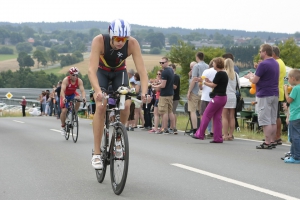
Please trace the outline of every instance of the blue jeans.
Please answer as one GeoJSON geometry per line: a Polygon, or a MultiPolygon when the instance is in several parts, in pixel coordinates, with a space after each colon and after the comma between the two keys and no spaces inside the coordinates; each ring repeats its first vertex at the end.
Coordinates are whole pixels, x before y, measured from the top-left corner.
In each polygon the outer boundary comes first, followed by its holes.
{"type": "Polygon", "coordinates": [[[291,144],[291,151],[292,157],[296,160],[300,160],[300,119],[295,120],[289,121],[288,129],[289,129],[291,144]]]}

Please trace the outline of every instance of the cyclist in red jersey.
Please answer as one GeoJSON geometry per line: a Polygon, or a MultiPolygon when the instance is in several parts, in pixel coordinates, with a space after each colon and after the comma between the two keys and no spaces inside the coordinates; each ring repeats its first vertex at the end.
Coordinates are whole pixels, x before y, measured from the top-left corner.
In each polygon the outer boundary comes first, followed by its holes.
{"type": "MultiPolygon", "coordinates": [[[[94,148],[94,154],[91,161],[92,165],[95,169],[102,169],[103,165],[100,156],[100,146],[103,132],[104,122],[104,114],[106,111],[106,99],[102,105],[103,94],[102,93],[102,88],[108,90],[109,83],[110,81],[115,92],[122,84],[129,87],[129,83],[125,61],[127,57],[132,56],[136,68],[141,80],[141,94],[143,101],[148,90],[148,80],[147,71],[144,64],[139,43],[135,38],[130,36],[131,30],[129,23],[121,19],[116,19],[110,23],[108,28],[109,34],[100,34],[93,39],[91,47],[90,62],[88,73],[90,82],[95,91],[94,96],[96,104],[96,111],[93,118],[94,148]]],[[[124,125],[127,122],[130,111],[131,100],[126,100],[125,109],[120,111],[120,120],[124,125]]]]}
{"type": "MultiPolygon", "coordinates": [[[[71,100],[75,98],[80,100],[80,94],[76,92],[76,89],[79,88],[81,92],[83,101],[84,102],[86,101],[85,96],[86,96],[83,84],[83,81],[79,78],[78,77],[79,72],[78,68],[74,67],[70,68],[69,73],[70,75],[64,78],[62,82],[61,89],[60,98],[61,116],[60,114],[61,124],[61,133],[64,137],[66,133],[65,126],[65,124],[67,109],[64,104],[68,101],[66,100],[71,100]]],[[[76,102],[75,107],[76,112],[78,111],[80,104],[80,102],[76,102]]]]}

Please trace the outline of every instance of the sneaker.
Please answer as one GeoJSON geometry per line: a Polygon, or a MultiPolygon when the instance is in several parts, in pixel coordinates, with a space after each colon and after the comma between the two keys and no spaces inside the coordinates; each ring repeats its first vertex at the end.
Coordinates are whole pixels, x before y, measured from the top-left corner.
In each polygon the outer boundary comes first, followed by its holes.
{"type": "Polygon", "coordinates": [[[61,128],[61,134],[62,136],[66,136],[66,128],[67,127],[63,126],[61,128]]]}
{"type": "Polygon", "coordinates": [[[283,160],[287,157],[291,157],[292,156],[291,152],[286,152],[288,153],[285,153],[284,157],[281,157],[282,161],[283,160]]]}
{"type": "Polygon", "coordinates": [[[155,131],[155,134],[161,134],[163,133],[159,130],[155,131]]]}
{"type": "Polygon", "coordinates": [[[291,155],[291,157],[286,157],[284,160],[285,163],[291,163],[296,164],[300,164],[300,160],[298,160],[294,159],[291,155]]]}
{"type": "Polygon", "coordinates": [[[178,129],[174,128],[173,134],[176,135],[178,134],[177,130],[178,129]]]}
{"type": "Polygon", "coordinates": [[[134,131],[134,128],[132,127],[128,130],[133,131],[134,131]]]}
{"type": "Polygon", "coordinates": [[[205,137],[207,139],[213,139],[213,134],[209,133],[211,134],[206,134],[205,137]]]}
{"type": "Polygon", "coordinates": [[[265,142],[261,144],[257,146],[256,145],[256,149],[273,149],[272,145],[270,144],[266,144],[265,142]]]}
{"type": "Polygon", "coordinates": [[[117,140],[116,143],[116,150],[115,157],[120,159],[121,158],[123,157],[122,145],[120,140],[117,140]]]}
{"type": "Polygon", "coordinates": [[[93,155],[92,159],[91,160],[92,165],[94,169],[98,169],[98,170],[103,168],[103,163],[100,155],[93,155]]]}
{"type": "Polygon", "coordinates": [[[165,132],[164,130],[162,134],[165,135],[169,135],[170,134],[169,130],[165,130],[165,132]]]}

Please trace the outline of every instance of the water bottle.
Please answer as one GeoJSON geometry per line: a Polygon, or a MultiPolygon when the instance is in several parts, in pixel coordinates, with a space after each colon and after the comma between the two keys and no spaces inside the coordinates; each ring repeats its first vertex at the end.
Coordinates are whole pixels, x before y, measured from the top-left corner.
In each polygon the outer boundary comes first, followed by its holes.
{"type": "Polygon", "coordinates": [[[67,120],[70,121],[72,120],[72,113],[70,109],[67,114],[67,120]]]}

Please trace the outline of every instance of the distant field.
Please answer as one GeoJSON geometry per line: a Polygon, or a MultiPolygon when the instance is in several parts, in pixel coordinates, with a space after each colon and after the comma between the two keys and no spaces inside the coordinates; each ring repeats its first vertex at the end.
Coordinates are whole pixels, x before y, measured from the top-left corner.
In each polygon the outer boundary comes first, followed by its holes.
{"type": "Polygon", "coordinates": [[[0,61],[11,60],[11,59],[15,59],[19,56],[15,54],[10,55],[2,54],[0,54],[0,61]]]}
{"type": "MultiPolygon", "coordinates": [[[[159,65],[159,62],[162,56],[163,55],[152,55],[145,54],[143,57],[144,61],[147,71],[151,71],[154,67],[159,65]]],[[[87,74],[88,72],[89,62],[89,58],[84,58],[86,59],[82,62],[72,65],[73,66],[77,67],[83,75],[87,74]]],[[[128,57],[126,61],[127,69],[133,69],[136,71],[134,63],[132,57],[128,57]]],[[[68,71],[69,67],[65,67],[61,69],[59,68],[55,68],[60,70],[57,71],[56,70],[52,73],[56,72],[61,74],[65,74],[68,71]]],[[[44,70],[48,73],[55,69],[50,69],[48,70],[44,70]]],[[[1,61],[0,64],[1,66],[1,61]]]]}

